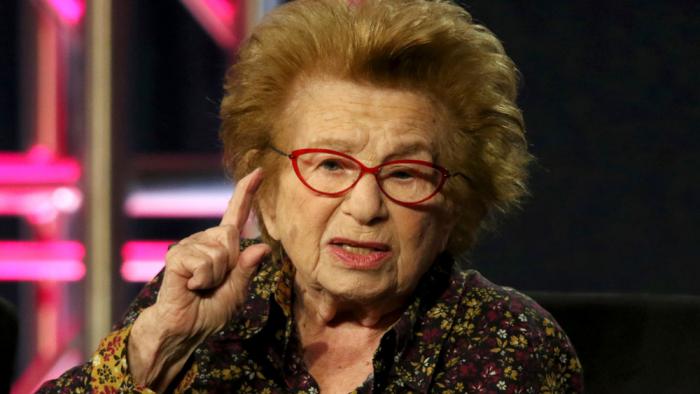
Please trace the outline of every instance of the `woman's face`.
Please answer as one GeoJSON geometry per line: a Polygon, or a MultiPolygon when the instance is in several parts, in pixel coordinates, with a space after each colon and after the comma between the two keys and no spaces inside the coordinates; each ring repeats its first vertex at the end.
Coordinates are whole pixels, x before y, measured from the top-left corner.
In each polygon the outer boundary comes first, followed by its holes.
{"type": "MultiPolygon", "coordinates": [[[[454,223],[448,203],[441,192],[420,205],[408,207],[393,202],[380,191],[374,176],[366,173],[354,187],[341,196],[331,197],[311,191],[297,177],[290,163],[286,163],[279,176],[278,194],[263,204],[262,209],[266,227],[270,235],[281,242],[297,271],[297,285],[323,291],[349,301],[386,301],[408,295],[445,246],[454,223]]],[[[367,166],[375,166],[390,160],[413,159],[435,162],[437,139],[444,132],[442,122],[434,105],[426,96],[407,91],[373,87],[340,80],[318,79],[305,81],[296,89],[283,118],[285,145],[276,147],[287,152],[303,148],[328,148],[351,155],[367,166]]]]}

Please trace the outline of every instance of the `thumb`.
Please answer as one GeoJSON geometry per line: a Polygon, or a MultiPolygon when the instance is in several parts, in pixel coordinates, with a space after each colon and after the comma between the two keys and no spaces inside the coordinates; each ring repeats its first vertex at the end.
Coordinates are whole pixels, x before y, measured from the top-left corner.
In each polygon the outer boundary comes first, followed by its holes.
{"type": "Polygon", "coordinates": [[[270,245],[264,244],[258,244],[252,245],[243,250],[239,255],[237,264],[232,273],[233,278],[239,286],[246,286],[255,272],[258,266],[265,256],[271,252],[270,245]]]}

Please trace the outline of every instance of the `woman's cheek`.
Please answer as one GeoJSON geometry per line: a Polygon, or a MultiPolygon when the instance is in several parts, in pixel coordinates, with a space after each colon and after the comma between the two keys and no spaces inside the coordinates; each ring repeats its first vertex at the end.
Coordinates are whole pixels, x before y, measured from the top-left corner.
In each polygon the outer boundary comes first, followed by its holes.
{"type": "Polygon", "coordinates": [[[314,270],[322,252],[322,240],[325,233],[329,231],[330,219],[333,211],[329,199],[312,195],[308,193],[301,193],[290,197],[284,209],[288,215],[284,218],[287,229],[285,247],[296,265],[307,270],[314,270]]]}

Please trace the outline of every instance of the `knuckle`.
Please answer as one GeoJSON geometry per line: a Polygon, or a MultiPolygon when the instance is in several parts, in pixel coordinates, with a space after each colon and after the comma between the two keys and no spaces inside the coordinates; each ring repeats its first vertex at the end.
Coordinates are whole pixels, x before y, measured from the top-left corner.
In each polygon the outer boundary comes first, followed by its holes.
{"type": "Polygon", "coordinates": [[[229,257],[229,254],[227,249],[222,247],[216,249],[216,256],[217,260],[223,262],[227,262],[229,257]]]}
{"type": "Polygon", "coordinates": [[[188,253],[194,243],[189,237],[169,246],[165,256],[166,261],[170,260],[174,260],[188,253]]]}
{"type": "Polygon", "coordinates": [[[187,245],[171,249],[166,255],[165,261],[166,265],[166,269],[174,269],[178,271],[182,270],[186,271],[193,272],[202,266],[207,264],[210,259],[205,254],[197,253],[191,246],[187,245]]]}
{"type": "Polygon", "coordinates": [[[212,259],[204,257],[193,261],[194,265],[193,264],[194,271],[202,272],[206,272],[213,271],[214,265],[212,259]]]}
{"type": "Polygon", "coordinates": [[[211,247],[207,255],[211,258],[212,263],[217,266],[224,265],[226,262],[228,257],[225,248],[219,246],[215,247],[211,247]]]}
{"type": "Polygon", "coordinates": [[[169,265],[176,261],[178,258],[182,253],[183,246],[179,244],[175,245],[169,248],[165,255],[165,259],[166,265],[169,265]]]}
{"type": "Polygon", "coordinates": [[[211,260],[207,258],[202,257],[194,259],[188,261],[188,271],[195,276],[200,275],[211,275],[214,271],[213,265],[211,260]]]}
{"type": "Polygon", "coordinates": [[[201,231],[194,233],[180,241],[180,243],[187,243],[194,242],[198,241],[204,237],[206,233],[206,231],[201,231]]]}

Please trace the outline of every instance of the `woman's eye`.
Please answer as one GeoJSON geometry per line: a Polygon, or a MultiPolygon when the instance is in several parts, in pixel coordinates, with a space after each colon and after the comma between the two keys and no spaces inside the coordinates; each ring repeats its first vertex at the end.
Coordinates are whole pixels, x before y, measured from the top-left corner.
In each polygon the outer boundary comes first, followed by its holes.
{"type": "Polygon", "coordinates": [[[337,160],[333,160],[327,159],[320,163],[319,167],[325,170],[330,171],[336,171],[342,169],[342,165],[337,160]]]}
{"type": "Polygon", "coordinates": [[[415,175],[411,172],[403,170],[402,170],[391,171],[390,176],[393,178],[405,180],[408,179],[412,179],[415,175]]]}

